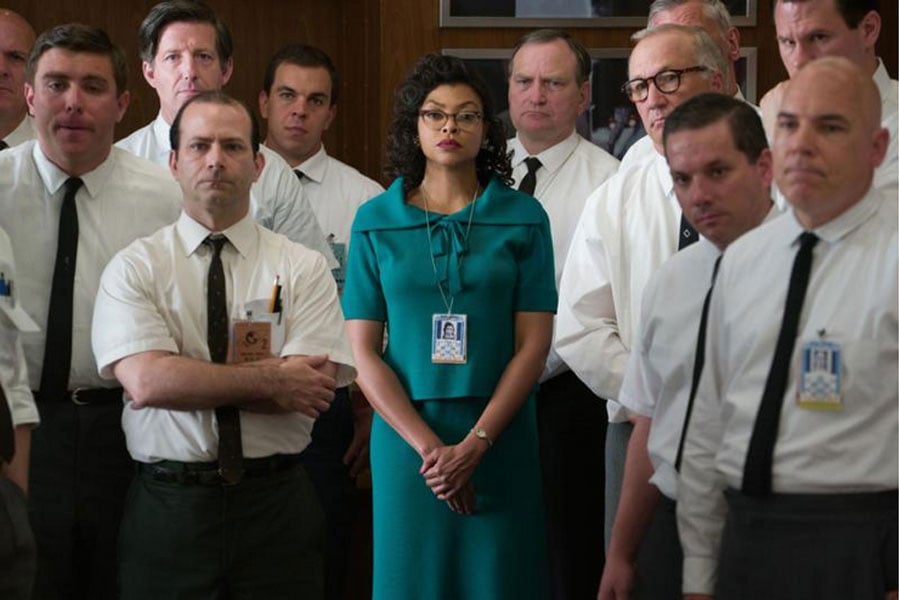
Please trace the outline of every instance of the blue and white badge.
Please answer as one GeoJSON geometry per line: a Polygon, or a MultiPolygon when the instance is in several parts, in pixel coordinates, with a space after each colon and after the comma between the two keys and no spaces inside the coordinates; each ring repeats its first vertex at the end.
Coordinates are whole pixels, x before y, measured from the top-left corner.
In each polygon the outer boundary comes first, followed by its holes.
{"type": "Polygon", "coordinates": [[[803,408],[825,410],[839,410],[843,408],[841,396],[841,349],[838,343],[819,339],[812,341],[806,342],[802,348],[801,355],[801,365],[798,384],[799,406],[803,408]]]}
{"type": "Polygon", "coordinates": [[[433,363],[444,364],[465,364],[467,360],[467,315],[461,314],[433,314],[432,319],[432,339],[431,346],[433,363]]]}

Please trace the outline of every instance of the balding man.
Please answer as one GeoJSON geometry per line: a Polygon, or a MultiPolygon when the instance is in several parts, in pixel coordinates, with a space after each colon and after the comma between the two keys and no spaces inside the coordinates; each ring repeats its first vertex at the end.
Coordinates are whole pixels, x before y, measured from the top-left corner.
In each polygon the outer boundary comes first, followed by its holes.
{"type": "Polygon", "coordinates": [[[661,144],[665,118],[680,104],[700,92],[721,92],[727,66],[717,46],[703,30],[675,25],[665,25],[635,33],[636,44],[629,59],[629,80],[622,88],[634,103],[655,150],[629,164],[626,159],[617,173],[590,195],[575,233],[562,275],[556,330],[556,348],[561,357],[595,394],[608,399],[608,428],[605,453],[605,537],[607,542],[617,505],[630,426],[626,412],[617,402],[627,359],[637,328],[638,316],[644,285],[661,263],[697,236],[688,224],[681,225],[682,216],[661,144]],[[685,230],[693,237],[684,237],[685,230]]]}
{"type": "MultiPolygon", "coordinates": [[[[576,130],[577,118],[589,105],[591,59],[584,46],[564,31],[551,29],[531,31],[517,41],[509,67],[509,111],[517,135],[508,142],[512,154],[513,176],[519,188],[537,197],[548,214],[552,231],[557,286],[572,236],[588,195],[618,170],[618,160],[581,137],[576,130]]],[[[602,484],[603,450],[606,422],[604,405],[551,350],[545,368],[537,398],[538,429],[554,599],[580,598],[595,591],[601,572],[603,488],[602,484]]]]}
{"type": "Polygon", "coordinates": [[[899,362],[899,297],[899,241],[895,198],[885,202],[883,192],[872,188],[873,173],[884,157],[889,135],[880,125],[878,92],[868,73],[844,58],[827,58],[809,63],[788,84],[777,117],[773,151],[776,181],[792,206],[788,213],[731,243],[721,263],[708,314],[706,360],[687,435],[678,490],[678,526],[684,553],[684,598],[848,599],[880,599],[897,589],[897,475],[899,471],[899,362]]]}
{"type": "MultiPolygon", "coordinates": [[[[875,48],[881,29],[881,18],[879,12],[879,0],[775,0],[774,17],[779,51],[788,75],[792,78],[805,65],[814,59],[826,56],[841,56],[856,64],[862,72],[872,78],[880,94],[881,123],[890,133],[890,142],[885,159],[874,175],[874,187],[887,189],[894,197],[899,189],[899,101],[899,81],[891,79],[882,61],[877,57],[875,48]]],[[[764,123],[770,138],[776,129],[775,123],[785,83],[781,82],[761,99],[764,123]]]]}
{"type": "Polygon", "coordinates": [[[27,112],[24,90],[26,63],[35,39],[35,32],[29,23],[17,13],[7,9],[0,9],[0,150],[17,145],[35,137],[33,126],[27,112]]]}
{"type": "Polygon", "coordinates": [[[702,236],[699,242],[665,262],[648,283],[641,309],[640,332],[629,358],[620,396],[621,403],[635,415],[635,427],[629,443],[622,492],[598,599],[608,600],[676,598],[681,590],[682,560],[674,513],[677,491],[678,454],[694,381],[702,368],[696,340],[705,301],[721,252],[740,235],[779,213],[771,201],[772,158],[761,122],[753,106],[722,94],[700,94],[681,105],[665,120],[664,145],[678,200],[686,216],[702,236]]]}

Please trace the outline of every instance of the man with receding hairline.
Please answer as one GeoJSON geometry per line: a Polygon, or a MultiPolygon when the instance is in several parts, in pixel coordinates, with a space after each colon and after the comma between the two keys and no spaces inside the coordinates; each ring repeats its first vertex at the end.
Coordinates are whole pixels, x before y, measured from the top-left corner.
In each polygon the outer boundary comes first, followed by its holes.
{"type": "Polygon", "coordinates": [[[889,134],[880,124],[878,91],[869,74],[845,58],[827,57],[807,63],[788,83],[778,112],[773,146],[776,183],[792,207],[785,215],[746,234],[729,246],[720,267],[708,314],[706,360],[687,434],[679,483],[678,526],[684,553],[683,591],[686,599],[766,598],[772,600],[811,598],[827,600],[895,598],[897,587],[897,484],[899,480],[899,296],[899,239],[895,198],[872,186],[874,170],[885,156],[889,134]]]}
{"type": "MultiPolygon", "coordinates": [[[[509,64],[509,112],[517,134],[508,143],[516,186],[538,198],[549,216],[552,233],[557,286],[571,238],[588,195],[617,170],[618,160],[580,136],[576,130],[577,118],[589,105],[591,60],[584,46],[565,31],[541,28],[519,38],[509,64]]],[[[592,393],[551,349],[541,378],[537,398],[538,433],[546,515],[547,537],[553,584],[553,597],[559,600],[584,597],[595,590],[601,571],[602,555],[603,451],[606,423],[603,400],[592,393]]]]}
{"type": "MultiPolygon", "coordinates": [[[[851,61],[874,80],[880,95],[882,125],[890,132],[890,143],[885,159],[879,168],[875,170],[874,187],[887,189],[894,195],[899,193],[899,81],[891,78],[881,59],[876,56],[876,45],[882,26],[878,0],[773,0],[774,19],[780,56],[790,78],[794,77],[801,68],[814,59],[826,56],[841,56],[851,61]]],[[[774,135],[776,117],[787,80],[772,88],[762,99],[760,104],[766,129],[770,137],[774,135]]]]}
{"type": "Polygon", "coordinates": [[[22,16],[8,9],[0,9],[0,150],[18,144],[35,137],[33,126],[27,111],[24,93],[25,65],[36,36],[32,27],[22,16]]]}

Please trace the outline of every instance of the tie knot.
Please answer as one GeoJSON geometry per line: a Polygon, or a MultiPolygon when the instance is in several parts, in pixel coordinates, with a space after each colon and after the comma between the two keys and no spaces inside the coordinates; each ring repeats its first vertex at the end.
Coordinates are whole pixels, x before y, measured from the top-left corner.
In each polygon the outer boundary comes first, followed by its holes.
{"type": "Polygon", "coordinates": [[[529,173],[535,173],[543,165],[537,157],[529,157],[524,160],[527,167],[529,173]]]}
{"type": "Polygon", "coordinates": [[[304,179],[305,175],[301,170],[297,169],[294,170],[294,171],[298,179],[298,180],[302,181],[304,179]]]}
{"type": "Polygon", "coordinates": [[[66,179],[65,184],[64,183],[66,191],[65,193],[66,197],[74,197],[77,192],[83,184],[83,179],[76,177],[66,179]]]}
{"type": "Polygon", "coordinates": [[[216,256],[220,256],[222,249],[227,241],[227,237],[223,235],[211,235],[204,239],[204,243],[211,248],[216,256]]]}
{"type": "Polygon", "coordinates": [[[8,143],[4,140],[0,140],[0,150],[3,150],[9,147],[8,143]]]}
{"type": "Polygon", "coordinates": [[[810,231],[804,231],[800,236],[800,248],[813,248],[820,239],[816,234],[810,231]]]}

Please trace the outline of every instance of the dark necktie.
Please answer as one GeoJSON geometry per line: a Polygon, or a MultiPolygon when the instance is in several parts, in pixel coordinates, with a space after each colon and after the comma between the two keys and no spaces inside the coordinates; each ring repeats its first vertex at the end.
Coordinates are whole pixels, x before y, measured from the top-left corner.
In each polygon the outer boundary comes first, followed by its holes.
{"type": "MultiPolygon", "coordinates": [[[[228,239],[223,236],[210,236],[203,242],[212,248],[213,254],[208,272],[207,289],[207,341],[211,360],[216,363],[225,363],[227,359],[229,339],[229,321],[227,308],[225,275],[221,258],[221,251],[228,239]]],[[[243,460],[239,410],[232,406],[217,407],[215,413],[219,431],[218,450],[219,471],[226,482],[233,484],[240,482],[243,472],[243,460]]]]}
{"type": "Polygon", "coordinates": [[[699,240],[698,234],[694,227],[690,224],[683,214],[681,216],[678,240],[678,250],[681,250],[699,240]]]}
{"type": "Polygon", "coordinates": [[[529,157],[524,160],[528,170],[521,182],[518,189],[523,192],[533,196],[536,186],[536,172],[542,165],[539,159],[535,157],[529,157]]]}
{"type": "Polygon", "coordinates": [[[5,393],[0,385],[0,459],[6,463],[10,463],[14,455],[15,449],[14,429],[10,410],[5,393]]]}
{"type": "Polygon", "coordinates": [[[7,149],[9,146],[7,142],[4,141],[6,140],[0,140],[0,151],[7,149]]]}
{"type": "Polygon", "coordinates": [[[298,180],[302,181],[305,176],[305,175],[301,170],[297,169],[294,170],[294,171],[298,179],[298,180]]]}
{"type": "Polygon", "coordinates": [[[695,352],[691,386],[683,425],[676,456],[675,468],[679,473],[681,465],[685,441],[693,406],[704,364],[704,357],[708,311],[721,259],[719,255],[714,265],[710,288],[705,297],[699,327],[697,344],[695,352]]]}
{"type": "Polygon", "coordinates": [[[48,314],[45,343],[39,394],[42,400],[57,400],[63,397],[67,391],[71,365],[72,345],[74,276],[76,266],[79,226],[75,198],[78,190],[84,182],[79,178],[69,178],[65,183],[65,193],[60,212],[56,260],[54,269],[48,314]]]}
{"type": "Polygon", "coordinates": [[[742,492],[748,495],[761,496],[771,493],[772,463],[773,453],[778,431],[780,416],[789,375],[792,355],[798,330],[799,320],[809,280],[814,247],[819,239],[814,233],[804,232],[800,237],[800,246],[793,264],[780,332],[747,452],[744,470],[742,492]]]}

